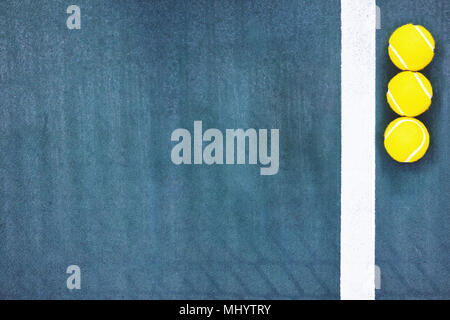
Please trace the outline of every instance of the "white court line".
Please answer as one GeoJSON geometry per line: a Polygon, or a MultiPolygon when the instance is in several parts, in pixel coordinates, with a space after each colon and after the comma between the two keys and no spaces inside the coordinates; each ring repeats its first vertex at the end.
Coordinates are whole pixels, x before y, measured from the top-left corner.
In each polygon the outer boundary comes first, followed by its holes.
{"type": "Polygon", "coordinates": [[[376,6],[374,0],[341,0],[341,101],[341,246],[340,289],[341,299],[375,299],[375,294],[375,74],[376,6]]]}

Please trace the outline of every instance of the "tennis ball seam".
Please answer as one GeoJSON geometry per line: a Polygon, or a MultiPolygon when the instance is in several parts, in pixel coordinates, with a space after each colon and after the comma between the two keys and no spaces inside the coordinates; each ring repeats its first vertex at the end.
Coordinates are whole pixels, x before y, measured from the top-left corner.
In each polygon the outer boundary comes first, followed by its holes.
{"type": "Polygon", "coordinates": [[[414,73],[414,75],[416,79],[420,85],[423,90],[430,100],[431,100],[432,96],[431,95],[425,87],[422,81],[417,74],[418,73],[414,73]]]}
{"type": "Polygon", "coordinates": [[[404,162],[410,162],[411,159],[421,150],[424,145],[426,140],[426,136],[425,132],[420,124],[419,125],[416,121],[409,119],[405,119],[398,121],[393,127],[385,136],[385,141],[391,133],[392,133],[394,129],[398,127],[401,123],[406,122],[411,122],[417,125],[421,129],[423,136],[422,142],[421,142],[420,146],[413,151],[407,158],[404,162]]]}
{"type": "Polygon", "coordinates": [[[402,64],[407,70],[409,69],[405,62],[393,46],[392,44],[389,44],[389,47],[394,53],[402,64]]]}
{"type": "Polygon", "coordinates": [[[422,37],[433,52],[434,52],[434,49],[432,45],[423,33],[418,27],[417,25],[414,25],[415,28],[419,33],[422,37]]]}
{"type": "Polygon", "coordinates": [[[394,98],[394,97],[390,91],[389,90],[388,88],[388,94],[391,99],[396,107],[400,113],[400,115],[404,115],[404,113],[394,98]]]}

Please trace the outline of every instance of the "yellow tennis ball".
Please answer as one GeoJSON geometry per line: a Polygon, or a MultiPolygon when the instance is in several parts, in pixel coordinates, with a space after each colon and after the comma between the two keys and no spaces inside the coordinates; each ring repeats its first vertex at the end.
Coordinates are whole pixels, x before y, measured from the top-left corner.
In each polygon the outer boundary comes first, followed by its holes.
{"type": "Polygon", "coordinates": [[[392,110],[401,116],[415,117],[423,113],[429,108],[433,94],[432,86],[428,79],[422,74],[418,72],[405,71],[398,74],[392,78],[388,85],[388,90],[386,94],[387,100],[392,110]]]}
{"type": "Polygon", "coordinates": [[[414,162],[423,157],[427,150],[429,145],[429,134],[427,129],[422,122],[414,118],[404,117],[400,117],[391,122],[386,129],[384,135],[384,146],[389,155],[396,161],[405,163],[410,162],[414,162]]]}
{"type": "Polygon", "coordinates": [[[394,31],[389,40],[389,47],[388,49],[389,55],[392,61],[399,69],[406,70],[417,71],[422,69],[430,63],[434,56],[435,40],[429,31],[420,25],[407,24],[400,27],[394,31]]]}

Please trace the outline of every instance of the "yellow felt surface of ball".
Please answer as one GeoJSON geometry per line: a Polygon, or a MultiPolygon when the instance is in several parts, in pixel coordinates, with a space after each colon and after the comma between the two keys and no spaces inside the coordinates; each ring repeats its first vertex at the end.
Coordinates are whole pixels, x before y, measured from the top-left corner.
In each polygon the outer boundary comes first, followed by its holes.
{"type": "Polygon", "coordinates": [[[427,129],[422,122],[414,118],[404,117],[400,117],[391,122],[386,129],[384,135],[384,142],[385,148],[389,155],[395,160],[402,163],[415,162],[424,156],[429,146],[429,134],[427,129]]]}
{"type": "Polygon", "coordinates": [[[402,116],[413,117],[420,115],[430,107],[433,92],[431,84],[425,76],[419,72],[403,71],[392,78],[388,85],[388,90],[386,94],[387,100],[393,111],[402,116]]]}
{"type": "Polygon", "coordinates": [[[396,29],[391,36],[389,40],[389,45],[388,49],[389,55],[392,61],[399,69],[415,71],[421,70],[427,66],[431,61],[433,59],[435,46],[435,40],[429,31],[420,25],[406,24],[396,29]]]}

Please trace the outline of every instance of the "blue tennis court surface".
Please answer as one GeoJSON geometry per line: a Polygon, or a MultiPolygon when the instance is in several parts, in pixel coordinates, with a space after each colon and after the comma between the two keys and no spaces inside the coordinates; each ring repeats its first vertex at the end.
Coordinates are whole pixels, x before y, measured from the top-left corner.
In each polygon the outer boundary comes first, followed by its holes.
{"type": "Polygon", "coordinates": [[[381,268],[382,289],[377,290],[377,299],[450,299],[450,237],[449,163],[448,134],[449,107],[448,87],[449,71],[448,32],[449,10],[446,1],[377,1],[382,13],[382,29],[377,31],[377,131],[376,212],[376,263],[381,268]],[[383,133],[389,122],[397,117],[386,102],[385,94],[388,82],[398,71],[387,56],[387,45],[389,37],[396,27],[408,23],[424,25],[434,36],[436,43],[435,58],[422,72],[430,81],[433,87],[433,96],[431,108],[418,118],[426,125],[430,133],[430,147],[423,159],[416,163],[405,166],[392,161],[383,149],[383,133]]]}
{"type": "MultiPolygon", "coordinates": [[[[341,268],[341,0],[301,1],[293,0],[221,1],[141,1],[75,0],[81,11],[81,29],[67,29],[67,1],[9,0],[0,2],[0,299],[340,299],[341,268]],[[81,270],[81,289],[68,289],[66,268],[76,264],[81,270]],[[227,131],[249,133],[243,147],[227,131]],[[204,148],[214,141],[216,148],[208,155],[204,148]],[[183,143],[182,152],[173,152],[178,143],[183,143]]],[[[381,273],[381,287],[376,290],[376,299],[450,298],[448,111],[448,9],[443,1],[401,1],[380,1],[381,29],[376,31],[376,149],[375,261],[381,273]],[[397,71],[387,55],[387,40],[395,28],[409,21],[426,26],[436,39],[436,58],[424,72],[433,85],[434,95],[431,108],[421,118],[430,131],[431,145],[424,159],[413,165],[400,165],[391,160],[383,148],[383,132],[389,121],[395,118],[384,97],[388,81],[397,71]]]]}
{"type": "Polygon", "coordinates": [[[4,2],[2,10],[6,15],[4,50],[6,72],[2,72],[2,150],[1,159],[2,175],[1,294],[8,298],[339,298],[340,55],[340,13],[338,1],[309,4],[300,2],[180,1],[86,1],[78,3],[85,14],[80,31],[69,31],[65,25],[65,2],[4,2]],[[264,176],[256,165],[174,165],[169,157],[175,144],[170,138],[174,130],[184,127],[193,133],[195,120],[202,121],[204,129],[279,129],[280,166],[277,174],[264,176]],[[65,268],[71,264],[79,265],[83,273],[83,287],[79,292],[67,290],[65,268]]]}

